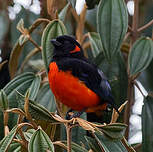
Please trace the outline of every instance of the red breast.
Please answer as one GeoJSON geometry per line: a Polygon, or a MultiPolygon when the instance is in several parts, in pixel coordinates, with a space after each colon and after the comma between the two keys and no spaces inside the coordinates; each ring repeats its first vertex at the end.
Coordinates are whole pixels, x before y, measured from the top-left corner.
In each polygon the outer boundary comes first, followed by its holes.
{"type": "Polygon", "coordinates": [[[74,110],[80,111],[86,108],[96,107],[100,101],[100,98],[91,90],[82,82],[76,77],[74,77],[71,73],[71,71],[63,71],[59,70],[57,65],[56,62],[51,62],[51,63],[49,66],[49,71],[48,75],[50,87],[56,98],[61,102],[74,110]]]}

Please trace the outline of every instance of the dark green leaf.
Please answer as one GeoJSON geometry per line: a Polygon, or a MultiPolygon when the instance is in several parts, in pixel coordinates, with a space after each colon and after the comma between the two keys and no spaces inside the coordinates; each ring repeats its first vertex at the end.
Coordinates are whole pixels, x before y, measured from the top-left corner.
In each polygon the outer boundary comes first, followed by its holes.
{"type": "Polygon", "coordinates": [[[6,152],[6,151],[8,148],[14,137],[16,133],[17,126],[15,126],[9,133],[8,135],[3,138],[0,142],[0,152],[6,152]]]}
{"type": "Polygon", "coordinates": [[[147,96],[144,100],[144,104],[142,110],[142,143],[143,151],[146,152],[152,152],[153,148],[153,138],[152,134],[153,122],[153,97],[147,96]]]}
{"type": "Polygon", "coordinates": [[[53,45],[51,43],[51,39],[53,39],[60,35],[63,35],[67,33],[64,25],[62,22],[63,21],[58,20],[54,20],[50,22],[46,27],[43,33],[42,38],[42,56],[45,64],[46,70],[47,72],[48,70],[49,64],[52,58],[53,52],[53,45]]]}
{"type": "Polygon", "coordinates": [[[122,139],[125,132],[125,130],[127,126],[125,124],[117,123],[112,123],[114,124],[109,124],[105,126],[101,127],[101,129],[100,129],[104,134],[113,139],[122,139]]]}
{"type": "Polygon", "coordinates": [[[143,38],[138,39],[134,44],[130,52],[128,60],[128,64],[130,69],[130,74],[131,76],[136,74],[146,69],[152,60],[153,56],[153,43],[151,39],[147,37],[147,38],[145,37],[141,37],[143,38]]]}
{"type": "MultiPolygon", "coordinates": [[[[52,117],[48,110],[39,104],[36,103],[36,102],[29,100],[29,112],[31,115],[33,119],[38,120],[42,120],[50,122],[57,122],[52,117]]],[[[23,96],[18,92],[17,93],[17,98],[19,103],[19,107],[23,110],[24,110],[25,97],[23,96]]]]}
{"type": "Polygon", "coordinates": [[[92,53],[94,58],[98,56],[97,55],[101,52],[102,52],[102,45],[99,34],[94,32],[90,32],[89,34],[89,38],[91,45],[92,53]]]}
{"type": "Polygon", "coordinates": [[[49,151],[54,152],[54,148],[53,144],[48,136],[43,130],[39,128],[40,129],[37,129],[30,139],[29,146],[28,145],[28,150],[31,152],[46,152],[47,150],[51,150],[49,151]]]}
{"type": "Polygon", "coordinates": [[[34,100],[35,100],[36,97],[38,93],[41,81],[41,79],[40,75],[36,75],[36,76],[31,85],[29,89],[30,91],[29,99],[34,100]]]}
{"type": "Polygon", "coordinates": [[[67,11],[70,5],[69,1],[66,6],[63,8],[59,14],[59,18],[63,23],[65,20],[65,16],[66,18],[67,11]]]}
{"type": "Polygon", "coordinates": [[[97,17],[97,29],[100,35],[104,52],[105,57],[110,61],[114,56],[120,49],[121,44],[126,33],[128,26],[128,15],[126,6],[123,0],[101,0],[98,6],[97,17]]]}
{"type": "Polygon", "coordinates": [[[9,147],[8,152],[21,152],[21,144],[20,144],[16,142],[12,142],[9,147]]]}
{"type": "Polygon", "coordinates": [[[48,83],[45,84],[41,87],[39,91],[36,99],[37,103],[41,104],[43,106],[49,110],[51,112],[55,112],[56,110],[56,103],[55,98],[52,92],[51,91],[51,90],[48,83]]]}
{"type": "Polygon", "coordinates": [[[3,89],[1,90],[0,91],[0,109],[2,109],[2,111],[3,111],[8,109],[8,100],[6,95],[3,89]]]}
{"type": "Polygon", "coordinates": [[[102,146],[103,148],[106,152],[128,152],[120,140],[113,140],[109,138],[104,135],[102,135],[102,134],[97,132],[96,134],[95,132],[95,137],[96,141],[100,144],[101,148],[102,146]]]}
{"type": "Polygon", "coordinates": [[[10,81],[3,89],[5,92],[8,98],[9,102],[9,108],[12,108],[17,107],[17,103],[16,92],[15,94],[16,90],[20,92],[21,94],[25,94],[25,93],[27,90],[31,85],[33,81],[33,79],[34,81],[36,77],[34,73],[30,72],[29,72],[19,75],[10,81]]]}

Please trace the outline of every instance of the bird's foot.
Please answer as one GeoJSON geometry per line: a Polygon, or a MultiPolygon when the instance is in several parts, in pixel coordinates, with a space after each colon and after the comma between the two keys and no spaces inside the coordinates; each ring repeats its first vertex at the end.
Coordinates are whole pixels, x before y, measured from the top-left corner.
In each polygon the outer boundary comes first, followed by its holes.
{"type": "Polygon", "coordinates": [[[80,117],[85,110],[83,110],[78,112],[72,113],[74,114],[69,114],[69,113],[74,111],[72,110],[71,108],[66,114],[66,119],[69,120],[73,118],[80,117]]]}

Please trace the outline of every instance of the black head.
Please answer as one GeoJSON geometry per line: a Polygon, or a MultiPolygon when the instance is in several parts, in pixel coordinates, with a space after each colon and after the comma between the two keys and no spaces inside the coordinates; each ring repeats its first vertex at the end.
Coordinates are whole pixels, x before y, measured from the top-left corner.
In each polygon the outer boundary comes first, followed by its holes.
{"type": "Polygon", "coordinates": [[[56,38],[57,39],[52,39],[51,42],[54,46],[54,51],[53,55],[57,57],[64,57],[62,56],[71,57],[77,57],[84,56],[82,48],[79,43],[78,43],[74,37],[66,35],[63,35],[56,38]]]}

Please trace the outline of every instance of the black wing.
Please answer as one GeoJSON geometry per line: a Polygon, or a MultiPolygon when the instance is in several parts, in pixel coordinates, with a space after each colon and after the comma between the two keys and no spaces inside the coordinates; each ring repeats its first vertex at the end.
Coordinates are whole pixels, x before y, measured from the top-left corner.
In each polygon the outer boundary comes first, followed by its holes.
{"type": "Polygon", "coordinates": [[[86,59],[82,60],[77,58],[65,58],[56,62],[60,70],[67,71],[72,71],[72,74],[80,79],[80,81],[83,81],[87,87],[91,89],[94,92],[100,97],[102,102],[106,101],[109,103],[117,110],[112,96],[110,84],[108,82],[102,71],[98,69],[95,65],[91,63],[86,59]]]}

